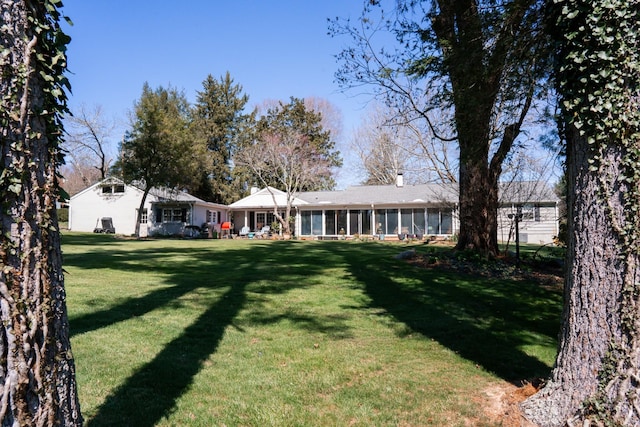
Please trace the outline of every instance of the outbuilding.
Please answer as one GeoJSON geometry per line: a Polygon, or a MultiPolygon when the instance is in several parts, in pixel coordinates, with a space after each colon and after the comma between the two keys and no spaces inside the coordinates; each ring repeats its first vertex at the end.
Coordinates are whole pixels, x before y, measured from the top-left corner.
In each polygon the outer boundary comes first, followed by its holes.
{"type": "MultiPolygon", "coordinates": [[[[228,220],[228,206],[204,201],[183,191],[152,188],[148,195],[142,213],[140,227],[140,236],[152,235],[182,236],[205,226],[219,233],[221,224],[228,220]]],[[[115,177],[109,177],[72,196],[69,202],[69,229],[73,231],[93,232],[101,223],[102,218],[111,218],[116,234],[134,235],[143,191],[134,185],[127,184],[115,177]]]]}

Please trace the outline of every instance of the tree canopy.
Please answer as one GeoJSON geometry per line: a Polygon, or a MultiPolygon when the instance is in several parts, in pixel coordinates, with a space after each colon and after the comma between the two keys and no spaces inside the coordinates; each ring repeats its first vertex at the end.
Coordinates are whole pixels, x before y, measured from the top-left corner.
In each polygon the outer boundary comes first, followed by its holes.
{"type": "Polygon", "coordinates": [[[230,203],[241,198],[243,190],[241,177],[234,176],[232,165],[232,157],[237,150],[245,144],[244,140],[251,131],[254,121],[255,112],[247,113],[245,110],[249,97],[242,93],[242,86],[235,84],[228,71],[224,76],[217,80],[210,75],[203,81],[203,90],[197,94],[196,103],[193,107],[193,118],[191,134],[195,144],[202,144],[206,147],[205,154],[205,162],[199,186],[190,192],[203,199],[219,203],[230,203]]]}
{"type": "MultiPolygon", "coordinates": [[[[268,107],[266,112],[257,120],[254,146],[272,135],[296,135],[304,140],[305,144],[310,145],[315,156],[330,168],[338,168],[343,164],[339,151],[335,149],[335,143],[329,130],[323,127],[321,114],[306,107],[303,99],[292,97],[289,103],[278,102],[276,106],[268,107]]],[[[299,188],[300,191],[329,190],[334,188],[336,183],[331,174],[321,174],[314,180],[305,181],[304,185],[299,188]]],[[[256,183],[264,182],[269,185],[279,188],[280,179],[275,172],[271,177],[265,176],[253,178],[256,183]]],[[[283,142],[287,138],[282,138],[283,142]]]]}
{"type": "MultiPolygon", "coordinates": [[[[159,87],[154,90],[145,82],[140,99],[135,104],[134,118],[129,131],[121,144],[119,158],[115,166],[116,172],[120,174],[126,182],[135,183],[143,189],[144,193],[138,213],[141,217],[148,192],[152,187],[165,187],[171,189],[192,183],[201,166],[202,155],[197,144],[193,144],[189,137],[189,105],[184,95],[176,89],[159,87]]],[[[139,221],[137,221],[136,234],[139,233],[139,221]]]]}

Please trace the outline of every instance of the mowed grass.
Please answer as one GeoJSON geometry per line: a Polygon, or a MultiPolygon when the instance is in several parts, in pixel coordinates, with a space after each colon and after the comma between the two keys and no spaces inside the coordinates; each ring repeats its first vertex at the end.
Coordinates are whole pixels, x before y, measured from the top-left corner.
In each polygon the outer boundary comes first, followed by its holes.
{"type": "MultiPolygon", "coordinates": [[[[67,233],[62,237],[70,322],[82,410],[88,426],[436,426],[493,425],[483,414],[484,389],[504,381],[515,381],[547,375],[554,360],[562,296],[532,283],[489,279],[418,268],[394,257],[408,245],[379,242],[321,242],[232,240],[125,240],[103,235],[67,233]]],[[[418,253],[429,246],[416,245],[418,253]]]]}

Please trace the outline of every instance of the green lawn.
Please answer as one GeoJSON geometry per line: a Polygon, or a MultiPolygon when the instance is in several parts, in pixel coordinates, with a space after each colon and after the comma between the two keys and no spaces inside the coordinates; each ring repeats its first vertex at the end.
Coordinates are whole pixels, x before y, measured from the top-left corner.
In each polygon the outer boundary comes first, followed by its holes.
{"type": "MultiPolygon", "coordinates": [[[[82,408],[88,426],[419,426],[492,425],[482,415],[482,391],[493,384],[547,375],[554,360],[562,296],[531,283],[488,279],[414,267],[393,257],[408,246],[383,242],[324,242],[224,240],[173,240],[141,241],[117,239],[112,236],[66,233],[63,240],[68,306],[82,408]]],[[[417,252],[428,250],[429,246],[417,245],[417,252]]]]}

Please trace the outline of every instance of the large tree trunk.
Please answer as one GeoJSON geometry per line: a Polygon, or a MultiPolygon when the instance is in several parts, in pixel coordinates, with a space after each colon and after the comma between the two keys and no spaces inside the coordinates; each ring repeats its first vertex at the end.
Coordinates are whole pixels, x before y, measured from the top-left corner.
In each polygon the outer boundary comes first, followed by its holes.
{"type": "Polygon", "coordinates": [[[64,291],[60,242],[56,213],[56,173],[59,135],[47,109],[52,106],[45,101],[51,92],[46,92],[45,70],[36,65],[47,56],[46,47],[51,45],[51,40],[43,40],[47,30],[36,32],[33,27],[46,15],[44,2],[0,0],[0,13],[2,25],[0,29],[0,44],[4,50],[0,64],[0,92],[2,96],[0,107],[0,202],[2,206],[0,213],[0,388],[0,422],[2,426],[21,426],[82,425],[76,386],[74,361],[71,352],[64,291]]]}
{"type": "Polygon", "coordinates": [[[626,184],[619,179],[624,176],[619,167],[621,158],[626,154],[614,147],[604,154],[604,170],[596,171],[590,170],[589,144],[576,130],[568,138],[568,218],[570,231],[567,250],[568,267],[565,282],[565,304],[557,361],[550,381],[539,393],[523,403],[522,408],[527,417],[542,426],[563,426],[571,419],[575,421],[591,417],[597,419],[603,413],[626,425],[640,425],[640,405],[637,389],[640,384],[640,348],[637,341],[639,309],[637,290],[640,275],[638,251],[626,252],[619,232],[624,223],[623,207],[626,184]]]}
{"type": "Polygon", "coordinates": [[[486,159],[480,159],[480,162],[468,162],[460,165],[459,194],[459,210],[460,230],[456,250],[463,250],[470,249],[485,255],[496,255],[498,251],[497,234],[498,187],[497,180],[493,179],[486,164],[486,159]]]}

